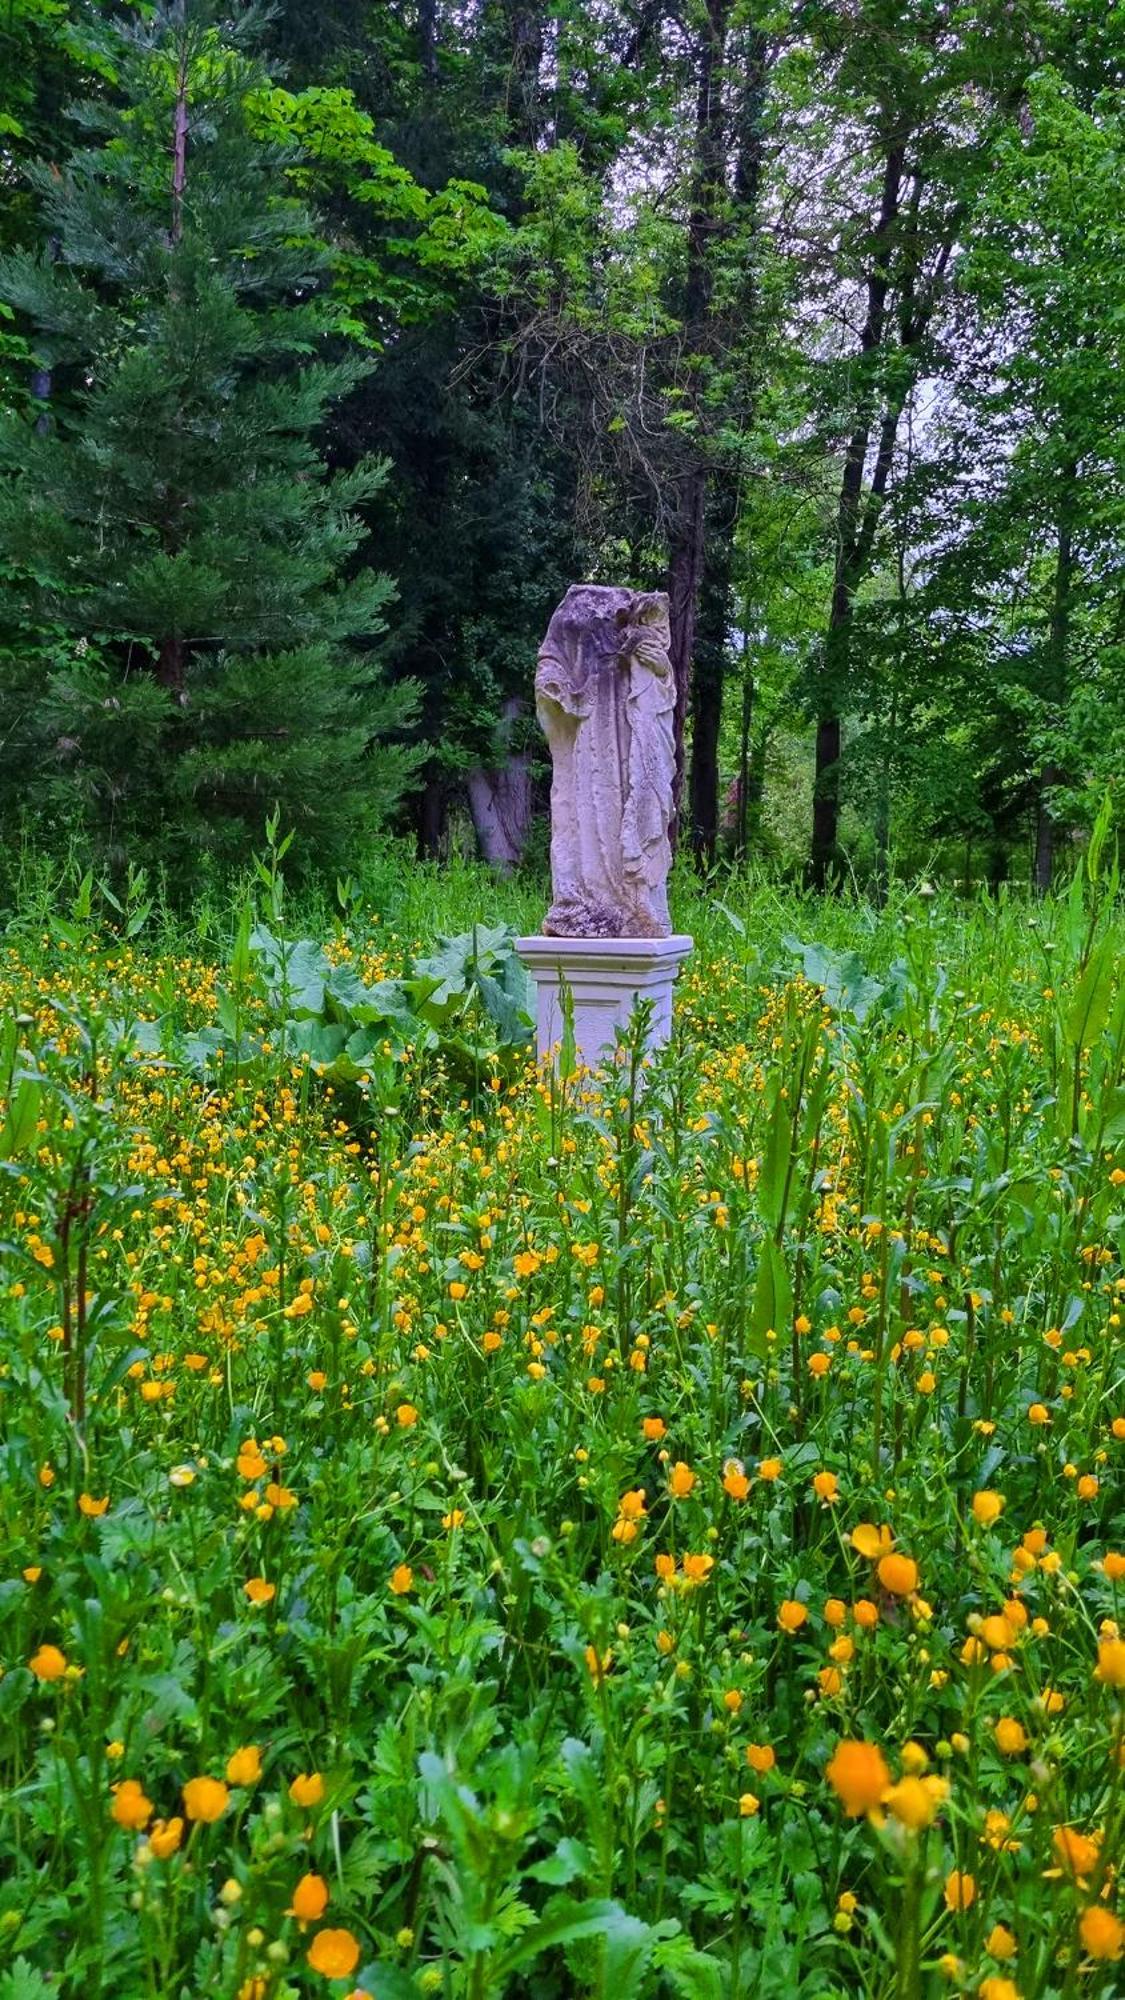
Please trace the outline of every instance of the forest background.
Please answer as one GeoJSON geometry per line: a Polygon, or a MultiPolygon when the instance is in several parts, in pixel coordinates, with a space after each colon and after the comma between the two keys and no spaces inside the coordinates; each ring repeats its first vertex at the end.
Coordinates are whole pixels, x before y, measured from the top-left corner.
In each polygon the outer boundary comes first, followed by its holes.
{"type": "Polygon", "coordinates": [[[139,859],[189,886],[247,856],[279,805],[306,871],[339,870],[382,828],[409,833],[424,856],[471,842],[501,868],[542,856],[546,774],[530,701],[535,651],[555,602],[576,577],[669,589],[678,695],[679,841],[707,867],[723,856],[762,858],[818,885],[847,874],[878,890],[896,868],[1047,887],[1121,766],[1125,745],[1123,15],[1105,0],[280,0],[268,10],[190,0],[167,6],[0,0],[0,822],[10,867],[22,844],[96,856],[111,877],[139,859]]]}

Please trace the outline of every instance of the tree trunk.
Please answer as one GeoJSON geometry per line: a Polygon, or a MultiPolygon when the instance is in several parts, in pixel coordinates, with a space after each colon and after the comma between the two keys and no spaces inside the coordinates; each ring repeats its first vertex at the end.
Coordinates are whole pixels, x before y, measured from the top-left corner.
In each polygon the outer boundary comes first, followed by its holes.
{"type": "Polygon", "coordinates": [[[482,858],[502,873],[508,873],[518,864],[524,851],[533,815],[532,758],[529,750],[505,754],[508,737],[523,713],[523,703],[513,696],[505,705],[500,731],[500,754],[494,764],[480,764],[468,772],[466,784],[469,807],[482,858]]]}
{"type": "Polygon", "coordinates": [[[720,474],[711,480],[711,503],[705,510],[702,552],[703,572],[700,585],[691,686],[692,741],[689,798],[690,838],[696,864],[705,869],[714,863],[719,829],[719,755],[731,589],[732,544],[739,510],[739,490],[734,477],[720,474]]]}
{"type": "Polygon", "coordinates": [[[445,781],[440,775],[433,774],[427,777],[417,797],[416,820],[416,835],[419,859],[430,860],[444,857],[446,845],[448,793],[445,781]]]}
{"type": "Polygon", "coordinates": [[[528,0],[506,0],[510,56],[509,83],[507,97],[508,122],[515,144],[534,148],[542,128],[542,107],[540,101],[540,83],[544,52],[544,23],[542,6],[528,0]]]}
{"type": "Polygon", "coordinates": [[[419,57],[424,83],[428,91],[433,88],[437,80],[436,49],[436,0],[418,0],[418,37],[419,57]]]}
{"type": "MultiPolygon", "coordinates": [[[[691,202],[688,219],[683,310],[683,340],[686,353],[698,353],[703,344],[712,288],[709,254],[724,185],[724,143],[723,68],[731,0],[707,0],[699,47],[691,202]]],[[[675,684],[675,765],[672,826],[674,844],[678,835],[685,765],[685,733],[690,704],[695,630],[704,565],[708,470],[706,462],[695,448],[679,480],[669,547],[668,577],[671,641],[670,654],[675,684]]]]}
{"type": "Polygon", "coordinates": [[[721,644],[717,646],[710,644],[697,655],[692,685],[692,752],[690,784],[691,842],[697,864],[704,868],[712,866],[716,855],[719,814],[719,748],[723,694],[723,658],[721,644]]]}
{"type": "Polygon", "coordinates": [[[673,840],[678,830],[685,763],[685,725],[690,703],[696,622],[704,560],[704,529],[706,508],[707,472],[702,466],[695,467],[683,482],[670,548],[667,578],[670,628],[670,653],[675,691],[675,766],[673,796],[673,840]]]}
{"type": "MultiPolygon", "coordinates": [[[[1072,459],[1064,466],[1060,483],[1055,572],[1048,642],[1049,700],[1060,727],[1065,710],[1069,672],[1069,642],[1074,561],[1072,523],[1077,465],[1072,459]]],[[[1050,792],[1063,781],[1065,774],[1057,763],[1048,760],[1039,779],[1034,867],[1034,884],[1038,895],[1044,895],[1051,889],[1058,827],[1050,803],[1050,792]]]]}
{"type": "MultiPolygon", "coordinates": [[[[812,886],[823,890],[834,872],[838,858],[840,789],[841,713],[849,659],[852,603],[863,572],[858,559],[866,522],[860,522],[865,467],[875,413],[874,385],[862,392],[845,453],[837,511],[835,569],[829,622],[821,666],[818,702],[812,836],[808,874],[812,886]]],[[[867,285],[866,317],[860,336],[861,357],[868,358],[882,346],[886,324],[893,234],[898,218],[906,155],[900,143],[887,147],[867,285]]],[[[880,437],[880,458],[886,457],[885,485],[893,442],[885,414],[880,437]]]]}

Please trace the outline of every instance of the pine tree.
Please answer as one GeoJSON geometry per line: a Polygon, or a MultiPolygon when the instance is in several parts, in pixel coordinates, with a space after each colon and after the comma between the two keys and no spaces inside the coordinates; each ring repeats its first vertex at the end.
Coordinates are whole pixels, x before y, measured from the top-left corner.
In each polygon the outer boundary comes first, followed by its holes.
{"type": "Polygon", "coordinates": [[[412,690],[383,684],[376,646],[392,584],[359,563],[364,531],[356,511],[380,489],[386,470],[376,459],[329,470],[320,440],[327,418],[370,366],[345,348],[326,288],[327,248],[287,186],[285,153],[257,137],[252,105],[270,81],[254,52],[259,28],[252,8],[218,26],[206,0],[178,0],[145,21],[107,25],[99,51],[108,91],[73,111],[82,139],[62,169],[41,163],[31,175],[41,204],[44,248],[0,259],[0,296],[31,324],[36,361],[51,372],[52,402],[11,415],[0,429],[0,577],[5,578],[7,648],[0,629],[0,744],[10,792],[114,854],[138,838],[175,865],[205,847],[223,859],[242,855],[276,800],[311,862],[332,863],[395,805],[416,754],[388,739],[411,717],[412,690]],[[15,628],[42,638],[32,674],[15,628]]]}

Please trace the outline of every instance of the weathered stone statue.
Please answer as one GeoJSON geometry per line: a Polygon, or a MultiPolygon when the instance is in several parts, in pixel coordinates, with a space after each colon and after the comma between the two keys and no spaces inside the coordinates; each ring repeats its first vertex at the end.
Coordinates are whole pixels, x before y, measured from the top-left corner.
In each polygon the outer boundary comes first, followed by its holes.
{"type": "Polygon", "coordinates": [[[669,657],[669,602],[663,593],[581,584],[572,586],[553,615],[539,655],[536,682],[537,711],[552,753],[551,840],[552,903],[543,927],[546,935],[563,938],[665,938],[671,932],[667,896],[674,767],[674,683],[669,657]]]}

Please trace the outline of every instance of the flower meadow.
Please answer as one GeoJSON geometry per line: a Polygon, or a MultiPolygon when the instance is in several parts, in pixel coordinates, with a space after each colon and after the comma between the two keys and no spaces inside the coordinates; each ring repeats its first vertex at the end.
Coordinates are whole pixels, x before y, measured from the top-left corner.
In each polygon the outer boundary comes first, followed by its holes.
{"type": "MultiPolygon", "coordinates": [[[[324,2000],[750,2000],[751,1995],[1104,1999],[1125,1989],[1125,1345],[1125,984],[1115,885],[1095,840],[1068,898],[1045,908],[900,896],[882,913],[733,889],[723,904],[685,889],[698,946],[681,983],[673,1043],[649,1063],[634,1032],[600,1074],[552,1077],[481,1020],[429,1045],[394,1026],[343,1078],[303,1048],[241,926],[178,934],[146,909],[17,915],[0,956],[0,1453],[0,1999],[324,2000]]],[[[318,943],[369,994],[430,942],[352,897],[318,943]]],[[[469,878],[490,918],[507,893],[469,878]]]]}

